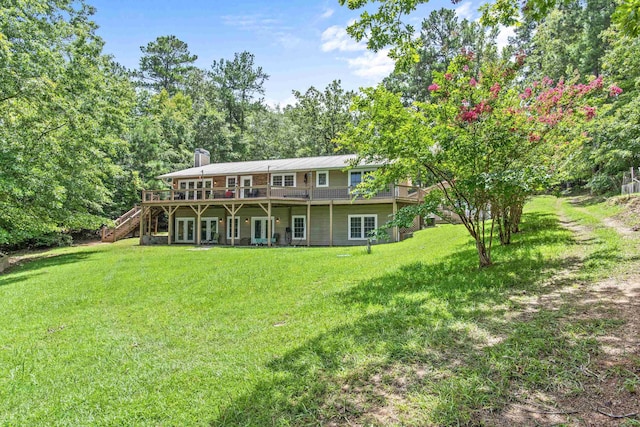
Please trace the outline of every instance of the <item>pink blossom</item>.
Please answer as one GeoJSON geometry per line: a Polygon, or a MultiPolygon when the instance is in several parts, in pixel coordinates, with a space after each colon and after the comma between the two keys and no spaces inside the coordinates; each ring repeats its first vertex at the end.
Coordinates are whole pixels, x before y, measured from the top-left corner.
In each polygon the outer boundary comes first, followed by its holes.
{"type": "Polygon", "coordinates": [[[609,88],[609,96],[613,97],[618,95],[622,93],[623,91],[621,88],[616,85],[611,85],[609,88]]]}
{"type": "Polygon", "coordinates": [[[469,72],[469,67],[468,65],[464,65],[463,67],[463,71],[467,72],[468,70],[469,72]]]}
{"type": "Polygon", "coordinates": [[[525,99],[529,99],[532,95],[532,89],[528,87],[527,87],[523,93],[521,95],[520,93],[520,98],[524,100],[525,99]]]}
{"type": "Polygon", "coordinates": [[[544,76],[542,80],[542,85],[547,86],[552,86],[553,84],[553,80],[547,76],[544,76]]]}
{"type": "Polygon", "coordinates": [[[583,110],[588,121],[594,118],[596,114],[596,108],[594,107],[589,106],[585,106],[584,105],[583,110]]]}
{"type": "Polygon", "coordinates": [[[496,82],[491,86],[490,91],[492,95],[493,98],[496,98],[501,89],[501,88],[500,84],[496,82]]]}
{"type": "Polygon", "coordinates": [[[469,82],[469,85],[472,87],[476,87],[477,83],[476,79],[473,77],[472,77],[469,82]]]}
{"type": "Polygon", "coordinates": [[[444,76],[445,79],[449,81],[452,80],[453,77],[451,73],[445,73],[444,76]]]}
{"type": "Polygon", "coordinates": [[[529,141],[532,142],[536,142],[540,140],[541,138],[541,136],[537,134],[533,133],[530,133],[529,136],[529,141]]]}
{"type": "Polygon", "coordinates": [[[428,86],[428,90],[432,92],[436,91],[441,88],[440,87],[437,83],[434,83],[428,86]]]}

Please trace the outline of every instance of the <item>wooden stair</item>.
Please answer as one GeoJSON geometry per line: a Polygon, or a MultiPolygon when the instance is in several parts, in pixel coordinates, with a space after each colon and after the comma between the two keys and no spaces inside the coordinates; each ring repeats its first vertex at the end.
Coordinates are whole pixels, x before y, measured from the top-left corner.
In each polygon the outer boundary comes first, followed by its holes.
{"type": "Polygon", "coordinates": [[[108,228],[106,227],[102,229],[102,234],[101,238],[102,242],[115,242],[127,236],[135,231],[139,227],[141,208],[137,205],[117,219],[115,221],[115,227],[108,228]]]}

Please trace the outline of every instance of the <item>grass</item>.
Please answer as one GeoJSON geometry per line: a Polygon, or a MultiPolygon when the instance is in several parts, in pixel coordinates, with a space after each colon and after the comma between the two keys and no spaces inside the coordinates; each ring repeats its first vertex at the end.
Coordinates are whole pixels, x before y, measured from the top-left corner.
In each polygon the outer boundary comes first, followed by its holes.
{"type": "Polygon", "coordinates": [[[453,425],[477,423],[483,413],[499,411],[511,398],[512,390],[559,390],[565,393],[580,393],[580,373],[575,369],[600,352],[596,337],[620,325],[616,318],[565,321],[576,308],[569,304],[532,310],[531,300],[603,275],[629,257],[616,234],[598,229],[599,206],[574,206],[548,196],[532,201],[524,218],[523,230],[509,247],[495,247],[495,266],[478,271],[474,249],[461,226],[441,226],[416,233],[414,238],[398,244],[375,246],[370,256],[361,248],[294,248],[263,249],[214,248],[206,251],[184,246],[141,247],[131,240],[108,245],[53,250],[48,257],[15,268],[0,277],[0,425],[295,425],[344,424],[353,419],[365,425],[453,425]],[[573,221],[594,227],[592,240],[580,241],[558,224],[558,210],[573,221]],[[574,268],[574,276],[548,284],[558,272],[574,268]]]}

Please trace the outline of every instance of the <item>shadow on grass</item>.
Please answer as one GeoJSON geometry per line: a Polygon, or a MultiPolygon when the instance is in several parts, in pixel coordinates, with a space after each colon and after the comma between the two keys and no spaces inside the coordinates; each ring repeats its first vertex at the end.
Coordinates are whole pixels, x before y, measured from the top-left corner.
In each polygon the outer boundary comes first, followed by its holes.
{"type": "MultiPolygon", "coordinates": [[[[590,334],[577,337],[563,326],[563,318],[569,309],[560,303],[560,308],[527,310],[526,303],[517,300],[535,292],[536,297],[570,285],[569,279],[555,281],[553,286],[541,286],[560,270],[577,268],[581,259],[568,257],[547,260],[539,251],[540,245],[577,244],[552,215],[529,214],[525,223],[526,241],[495,249],[504,262],[487,269],[478,270],[475,251],[465,249],[453,254],[443,261],[430,264],[418,263],[402,266],[394,273],[363,282],[336,296],[336,303],[360,314],[352,322],[313,337],[296,348],[268,363],[269,379],[257,383],[254,389],[228,403],[210,425],[346,425],[351,423],[369,425],[478,424],[479,411],[488,409],[496,411],[505,405],[513,388],[569,389],[574,386],[571,370],[589,360],[589,354],[597,352],[597,343],[590,334]]],[[[615,254],[604,253],[607,262],[615,262],[615,254]]]]}
{"type": "Polygon", "coordinates": [[[42,255],[22,260],[12,266],[0,274],[0,286],[4,286],[20,282],[28,279],[34,276],[43,274],[47,271],[41,271],[44,269],[57,266],[79,262],[87,259],[99,251],[82,251],[73,253],[53,255],[42,255]]]}

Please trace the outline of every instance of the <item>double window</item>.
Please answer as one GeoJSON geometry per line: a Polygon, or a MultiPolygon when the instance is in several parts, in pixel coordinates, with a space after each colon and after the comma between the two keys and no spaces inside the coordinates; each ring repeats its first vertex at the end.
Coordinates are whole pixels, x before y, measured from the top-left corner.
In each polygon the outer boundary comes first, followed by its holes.
{"type": "Polygon", "coordinates": [[[271,185],[275,187],[296,187],[296,176],[293,172],[292,174],[275,174],[271,175],[271,185]]]}
{"type": "Polygon", "coordinates": [[[368,239],[371,232],[377,228],[377,215],[348,215],[349,231],[349,240],[364,240],[368,239]]]}
{"type": "Polygon", "coordinates": [[[306,216],[302,215],[293,215],[292,218],[293,239],[306,239],[306,216]]]}

